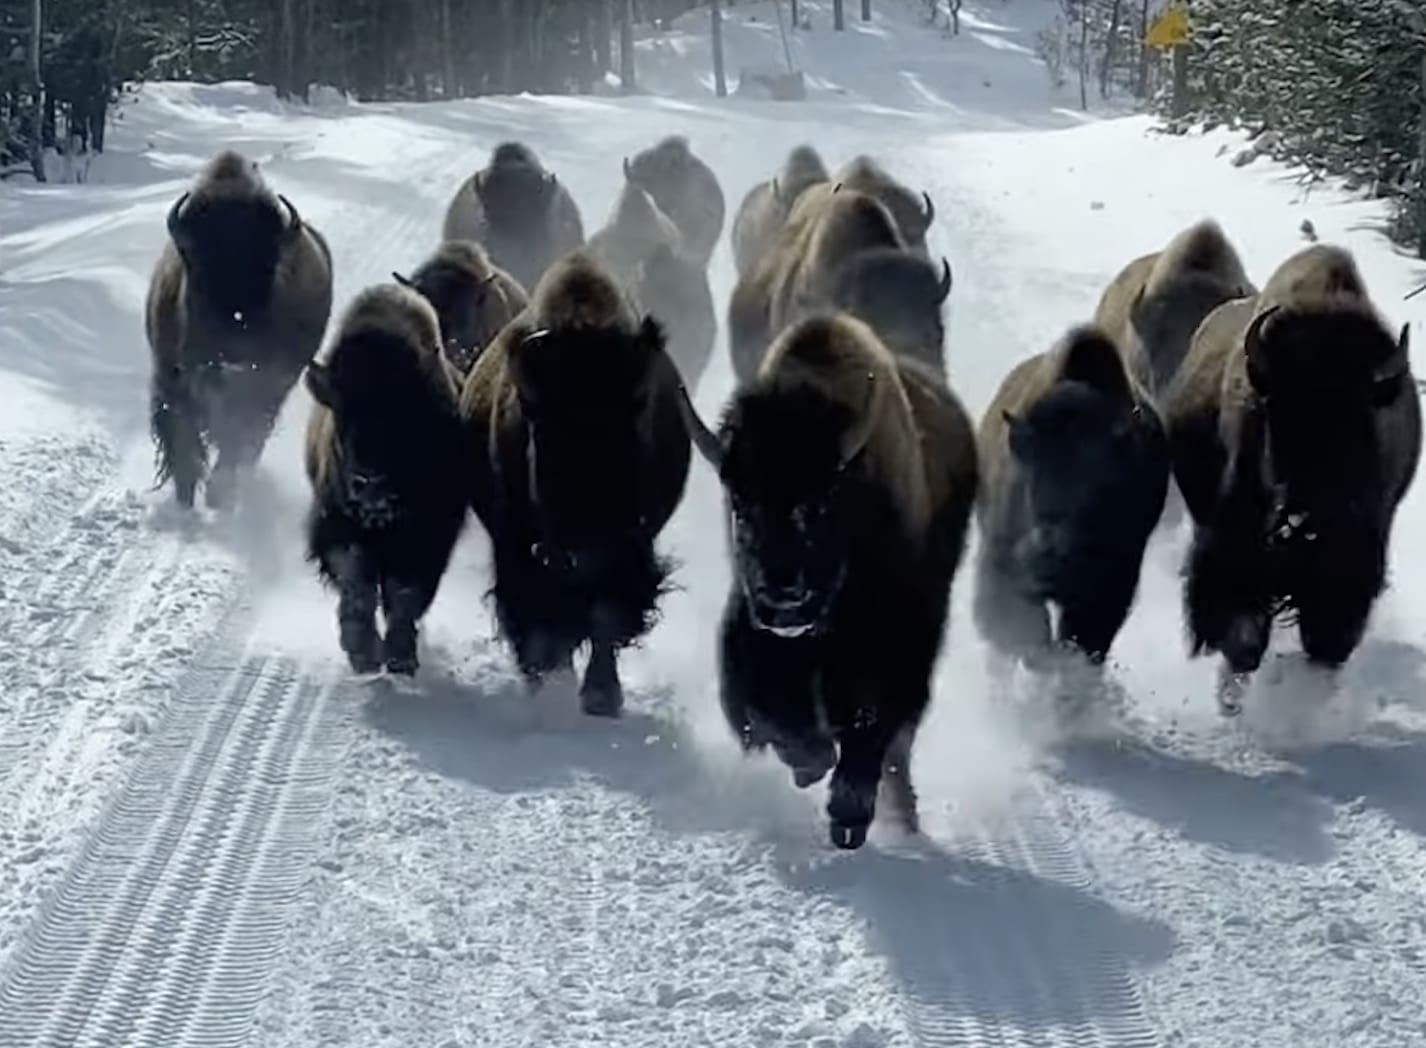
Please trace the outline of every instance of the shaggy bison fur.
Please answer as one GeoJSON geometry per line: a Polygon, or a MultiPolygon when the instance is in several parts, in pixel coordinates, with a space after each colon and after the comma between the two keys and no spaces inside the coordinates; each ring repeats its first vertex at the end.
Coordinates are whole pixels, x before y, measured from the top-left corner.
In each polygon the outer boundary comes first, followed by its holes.
{"type": "Polygon", "coordinates": [[[705,162],[693,153],[687,136],[671,135],[623,162],[626,179],[649,193],[662,211],[669,216],[679,230],[686,253],[707,267],[722,231],[726,216],[725,196],[715,174],[705,162]]]}
{"type": "Polygon", "coordinates": [[[1421,411],[1408,359],[1408,327],[1394,336],[1372,304],[1351,254],[1336,246],[1314,245],[1286,259],[1258,295],[1223,304],[1204,321],[1164,402],[1176,477],[1196,526],[1184,586],[1191,651],[1218,651],[1225,657],[1218,698],[1226,712],[1234,712],[1245,680],[1262,662],[1275,616],[1293,617],[1308,660],[1332,668],[1346,661],[1359,642],[1376,598],[1384,586],[1388,543],[1396,509],[1413,481],[1421,451],[1421,411]]]}
{"type": "Polygon", "coordinates": [[[528,303],[526,291],[512,276],[493,264],[484,249],[474,241],[449,241],[444,243],[409,276],[393,272],[396,281],[418,292],[431,303],[439,317],[443,348],[447,359],[461,374],[467,373],[482,351],[493,339],[528,303]]]}
{"type": "Polygon", "coordinates": [[[581,215],[571,195],[528,146],[515,141],[497,145],[486,167],[463,182],[448,207],[443,230],[443,240],[474,240],[484,247],[495,264],[505,270],[525,288],[532,289],[544,273],[557,259],[583,245],[585,237],[581,215]]]}
{"type": "Polygon", "coordinates": [[[616,281],[584,252],[574,252],[556,265],[535,289],[529,309],[499,335],[465,380],[461,407],[473,448],[471,460],[473,507],[491,538],[495,570],[494,599],[499,623],[530,686],[538,685],[549,673],[570,668],[573,651],[587,641],[592,649],[581,689],[582,708],[590,714],[617,715],[623,703],[616,653],[651,629],[669,568],[655,552],[654,542],[682,498],[692,451],[679,414],[677,373],[664,348],[663,330],[651,316],[640,319],[616,281]]]}
{"type": "Polygon", "coordinates": [[[952,288],[952,274],[949,262],[943,258],[938,268],[920,257],[895,248],[877,248],[855,254],[835,271],[830,287],[829,304],[866,322],[888,348],[899,356],[914,358],[943,372],[945,327],[942,307],[952,288]]]}
{"type": "Polygon", "coordinates": [[[631,181],[626,180],[607,223],[589,239],[586,252],[624,286],[632,281],[636,269],[656,248],[665,247],[677,252],[683,249],[682,235],[672,219],[665,214],[649,193],[631,181]]]}
{"type": "Polygon", "coordinates": [[[1136,592],[1145,546],[1163,507],[1171,468],[1165,426],[1147,393],[1129,376],[1113,341],[1098,328],[1074,327],[1055,348],[1022,362],[1007,376],[981,421],[978,438],[982,483],[977,515],[981,534],[974,613],[979,630],[1000,652],[1038,666],[1055,646],[1079,650],[1094,664],[1102,663],[1128,614],[1136,592]],[[1056,637],[1051,635],[1049,604],[1060,608],[1056,637]]]}
{"type": "Polygon", "coordinates": [[[272,191],[254,163],[234,151],[223,151],[213,156],[167,214],[168,237],[152,275],[145,308],[146,332],[152,358],[151,428],[157,451],[159,484],[172,478],[180,505],[192,507],[198,483],[208,474],[208,444],[216,444],[217,458],[205,489],[210,507],[228,503],[239,473],[258,460],[286,397],[320,346],[332,307],[332,260],[324,238],[304,221],[288,200],[272,191]]]}
{"type": "Polygon", "coordinates": [[[324,581],[337,587],[340,644],[355,672],[414,673],[417,667],[417,624],[431,605],[470,506],[462,469],[465,444],[453,374],[442,355],[438,317],[424,297],[397,284],[375,286],[360,293],[347,309],[324,361],[310,364],[305,382],[315,401],[306,433],[305,468],[314,495],[307,523],[307,553],[324,581]],[[386,636],[382,641],[375,622],[378,602],[385,618],[386,636]]]}
{"type": "Polygon", "coordinates": [[[952,580],[960,562],[979,473],[972,422],[941,376],[917,361],[895,358],[864,323],[842,314],[804,319],[779,336],[752,380],[735,394],[715,435],[701,422],[685,392],[681,402],[693,441],[721,479],[726,494],[734,578],[720,628],[720,695],[727,721],[747,751],[772,746],[803,788],[832,773],[828,806],[831,840],[841,848],[864,844],[884,772],[892,807],[909,830],[918,826],[909,763],[915,733],[929,702],[932,670],[941,648],[952,580]]]}
{"type": "Polygon", "coordinates": [[[659,246],[636,269],[632,287],[633,297],[640,307],[660,321],[667,331],[667,350],[676,365],[682,379],[690,388],[696,389],[711,358],[718,328],[716,309],[706,270],[697,260],[666,246],[659,246]]]}
{"type": "Polygon", "coordinates": [[[797,200],[805,189],[831,178],[818,152],[809,145],[799,145],[791,151],[778,175],[751,188],[745,196],[735,216],[731,236],[736,271],[739,277],[749,275],[773,243],[797,200]]]}

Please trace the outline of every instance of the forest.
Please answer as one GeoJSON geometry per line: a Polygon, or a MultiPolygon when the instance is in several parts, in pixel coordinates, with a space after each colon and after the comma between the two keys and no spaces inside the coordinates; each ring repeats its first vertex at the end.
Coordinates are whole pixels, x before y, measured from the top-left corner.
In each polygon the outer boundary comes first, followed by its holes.
{"type": "MultiPolygon", "coordinates": [[[[361,100],[427,100],[512,92],[587,93],[608,77],[625,91],[638,90],[631,44],[638,29],[663,25],[701,4],[694,0],[0,0],[0,174],[29,173],[36,146],[102,150],[106,111],[129,86],[149,79],[250,80],[271,84],[284,97],[305,98],[311,84],[329,84],[361,100]]],[[[1246,128],[1254,135],[1251,151],[1302,164],[1309,180],[1333,174],[1396,205],[1396,237],[1426,252],[1426,15],[1417,0],[1187,0],[1192,29],[1177,90],[1143,42],[1145,29],[1163,9],[1166,0],[1059,0],[1060,16],[1040,44],[1052,79],[1078,82],[1084,105],[1094,96],[1133,95],[1163,113],[1168,131],[1224,124],[1246,128]]],[[[958,22],[961,0],[919,0],[931,16],[958,22]]],[[[859,16],[872,0],[846,0],[859,16]]],[[[1031,0],[987,0],[993,5],[1031,0]]]]}

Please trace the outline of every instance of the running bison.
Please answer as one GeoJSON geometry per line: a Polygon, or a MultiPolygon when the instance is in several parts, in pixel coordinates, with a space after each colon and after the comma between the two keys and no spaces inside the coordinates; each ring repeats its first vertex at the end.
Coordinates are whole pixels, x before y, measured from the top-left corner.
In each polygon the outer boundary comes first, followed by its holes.
{"type": "Polygon", "coordinates": [[[634,298],[641,308],[655,317],[667,330],[667,351],[675,363],[684,383],[695,390],[711,358],[718,328],[716,309],[706,270],[697,260],[666,245],[660,245],[640,263],[635,272],[631,289],[634,298]]]}
{"type": "Polygon", "coordinates": [[[717,177],[709,166],[692,152],[688,138],[680,135],[671,135],[624,161],[624,172],[627,180],[648,192],[662,211],[670,217],[680,232],[684,250],[704,267],[708,265],[722,231],[726,216],[725,198],[717,177]]]}
{"type": "Polygon", "coordinates": [[[746,751],[772,746],[802,788],[832,773],[828,807],[831,840],[842,849],[862,846],[875,811],[878,787],[885,773],[892,809],[908,830],[918,826],[909,762],[915,733],[929,702],[931,673],[941,647],[952,580],[959,564],[978,482],[974,435],[967,413],[939,375],[915,360],[896,359],[865,324],[844,314],[803,319],[778,337],[752,382],[737,391],[715,434],[699,419],[685,391],[680,402],[693,440],[725,487],[734,578],[720,629],[720,688],[724,715],[746,751]]]}
{"type": "Polygon", "coordinates": [[[775,337],[796,320],[833,306],[832,294],[836,271],[858,254],[878,249],[905,251],[905,246],[890,211],[871,195],[848,189],[816,195],[805,193],[759,264],[735,285],[728,308],[729,346],[734,373],[740,383],[752,379],[766,350],[775,337]]]}
{"type": "Polygon", "coordinates": [[[558,258],[583,245],[585,237],[581,215],[569,192],[525,144],[508,141],[495,147],[487,167],[474,173],[460,187],[446,211],[443,240],[474,240],[484,247],[495,264],[505,270],[525,288],[532,289],[544,273],[558,258]]]}
{"type": "Polygon", "coordinates": [[[949,262],[943,258],[937,268],[921,257],[896,248],[883,247],[857,253],[834,271],[829,293],[829,304],[866,322],[888,348],[900,356],[915,358],[944,373],[945,363],[943,306],[950,293],[953,280],[949,262]]]}
{"type": "Polygon", "coordinates": [[[1130,261],[1102,295],[1094,321],[1117,341],[1135,379],[1157,394],[1166,389],[1185,356],[1195,331],[1204,318],[1221,303],[1256,293],[1236,251],[1217,222],[1203,220],[1176,235],[1163,250],[1130,261]]]}
{"type": "Polygon", "coordinates": [[[537,687],[550,673],[570,669],[574,649],[588,642],[592,649],[580,692],[586,713],[616,716],[624,704],[616,653],[651,629],[668,572],[653,544],[682,498],[692,451],[680,417],[677,373],[665,350],[664,332],[652,317],[639,318],[614,279],[581,250],[558,262],[535,289],[530,308],[494,341],[465,380],[461,408],[472,441],[473,508],[490,536],[494,557],[497,620],[530,687],[537,687]]]}
{"type": "Polygon", "coordinates": [[[799,145],[791,151],[778,175],[753,187],[745,196],[735,216],[731,235],[736,271],[739,277],[749,275],[770,248],[802,192],[811,186],[829,180],[830,176],[822,158],[810,145],[799,145]]]}
{"type": "Polygon", "coordinates": [[[492,263],[484,249],[473,241],[449,241],[444,243],[408,277],[400,273],[391,274],[396,281],[418,292],[430,302],[439,317],[443,348],[447,359],[462,375],[468,371],[485,347],[527,304],[527,293],[512,276],[492,263]]]}
{"type": "Polygon", "coordinates": [[[305,468],[314,496],[307,523],[307,550],[323,581],[337,587],[340,644],[354,671],[413,674],[417,668],[417,624],[432,603],[469,508],[463,465],[465,445],[455,381],[442,354],[438,317],[423,296],[395,283],[366,289],[348,306],[324,361],[310,364],[305,382],[315,401],[306,433],[305,468]],[[378,601],[386,621],[384,643],[375,624],[378,601]]]}
{"type": "Polygon", "coordinates": [[[1128,614],[1136,592],[1145,546],[1163,507],[1170,471],[1168,444],[1163,423],[1147,393],[1128,374],[1113,341],[1098,328],[1074,327],[1053,349],[1022,362],[1009,373],[981,421],[978,437],[982,483],[977,515],[981,535],[974,614],[979,630],[998,651],[1037,667],[1056,646],[1080,651],[1094,664],[1102,663],[1128,614]],[[1056,634],[1052,634],[1049,605],[1060,608],[1056,634]]]}
{"type": "Polygon", "coordinates": [[[663,211],[649,193],[631,181],[625,180],[606,225],[588,239],[587,253],[625,287],[632,281],[636,269],[656,248],[664,247],[677,251],[683,250],[683,238],[676,224],[663,211]]]}
{"type": "Polygon", "coordinates": [[[1272,624],[1279,613],[1294,617],[1304,651],[1312,663],[1337,668],[1355,650],[1385,579],[1387,549],[1395,512],[1415,476],[1421,445],[1420,407],[1408,359],[1408,327],[1395,337],[1373,305],[1351,254],[1338,247],[1317,244],[1291,256],[1273,274],[1261,294],[1223,304],[1204,321],[1164,402],[1176,477],[1196,526],[1184,589],[1191,652],[1216,651],[1224,657],[1218,697],[1224,712],[1235,712],[1248,677],[1262,663],[1272,624]]]}
{"type": "Polygon", "coordinates": [[[206,478],[206,501],[212,508],[229,504],[240,472],[256,464],[286,397],[320,346],[332,307],[332,263],[327,244],[287,199],[271,189],[254,163],[237,152],[223,151],[212,157],[167,214],[168,237],[152,274],[145,309],[146,333],[152,356],[151,428],[157,451],[157,483],[172,479],[179,504],[191,508],[198,484],[206,478]],[[216,445],[217,461],[208,475],[208,444],[216,445]]]}

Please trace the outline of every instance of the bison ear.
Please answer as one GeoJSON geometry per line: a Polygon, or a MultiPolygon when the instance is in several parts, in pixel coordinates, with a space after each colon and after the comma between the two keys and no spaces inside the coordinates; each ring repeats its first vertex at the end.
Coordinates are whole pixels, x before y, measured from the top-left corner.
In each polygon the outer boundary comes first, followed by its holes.
{"type": "Polygon", "coordinates": [[[305,384],[314,401],[333,411],[337,409],[338,397],[329,367],[315,362],[308,363],[304,376],[305,384]]]}
{"type": "Polygon", "coordinates": [[[1063,379],[1081,382],[1119,400],[1132,400],[1132,392],[1124,364],[1114,343],[1099,330],[1092,328],[1081,328],[1072,333],[1062,365],[1061,375],[1063,379]]]}

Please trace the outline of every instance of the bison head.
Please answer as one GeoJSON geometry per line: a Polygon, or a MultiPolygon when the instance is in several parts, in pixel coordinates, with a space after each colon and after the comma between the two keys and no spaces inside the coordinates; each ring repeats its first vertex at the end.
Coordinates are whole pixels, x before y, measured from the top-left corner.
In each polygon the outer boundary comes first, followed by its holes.
{"type": "Polygon", "coordinates": [[[577,328],[538,330],[525,335],[512,352],[511,372],[525,428],[529,496],[539,537],[537,554],[551,567],[579,573],[598,572],[624,549],[652,538],[653,527],[644,515],[643,486],[646,482],[654,402],[662,367],[666,366],[664,329],[651,317],[645,317],[637,330],[577,328]]]}
{"type": "Polygon", "coordinates": [[[1245,332],[1243,345],[1247,377],[1267,421],[1266,471],[1281,501],[1329,526],[1335,521],[1356,530],[1381,511],[1384,481],[1380,412],[1415,394],[1409,366],[1409,328],[1404,326],[1395,339],[1370,311],[1358,305],[1351,308],[1267,308],[1256,315],[1245,332]]]}
{"type": "Polygon", "coordinates": [[[1130,322],[1135,335],[1148,353],[1155,382],[1161,387],[1175,374],[1187,353],[1192,339],[1201,321],[1215,308],[1235,295],[1243,293],[1243,289],[1225,287],[1221,278],[1213,274],[1188,273],[1153,291],[1142,287],[1130,307],[1130,322]]]}
{"type": "Polygon", "coordinates": [[[474,280],[470,272],[447,266],[422,267],[411,279],[393,271],[392,279],[418,293],[430,303],[438,316],[443,344],[448,360],[462,372],[468,372],[484,349],[499,332],[507,316],[506,310],[500,307],[503,294],[493,273],[480,280],[474,280]]]}
{"type": "Polygon", "coordinates": [[[486,221],[492,229],[516,233],[525,233],[548,217],[559,185],[554,174],[533,163],[517,162],[495,163],[475,176],[473,188],[480,202],[486,221]]]}
{"type": "Polygon", "coordinates": [[[832,281],[831,300],[837,306],[862,320],[873,329],[887,346],[902,355],[918,359],[942,358],[945,331],[942,307],[952,288],[952,271],[944,257],[937,268],[915,255],[896,249],[876,249],[859,253],[838,269],[832,281]]]}
{"type": "Polygon", "coordinates": [[[826,630],[847,576],[852,539],[863,516],[876,502],[854,479],[848,467],[868,442],[869,428],[843,406],[830,401],[812,389],[743,389],[727,413],[719,433],[711,432],[698,416],[685,391],[681,398],[683,417],[696,447],[718,474],[726,492],[735,574],[754,626],[782,637],[816,636],[826,630]]]}
{"type": "Polygon", "coordinates": [[[302,233],[302,219],[293,205],[283,196],[271,194],[259,185],[246,192],[186,192],[174,203],[167,216],[167,230],[197,291],[223,314],[239,322],[267,307],[276,270],[284,249],[302,233]]]}

